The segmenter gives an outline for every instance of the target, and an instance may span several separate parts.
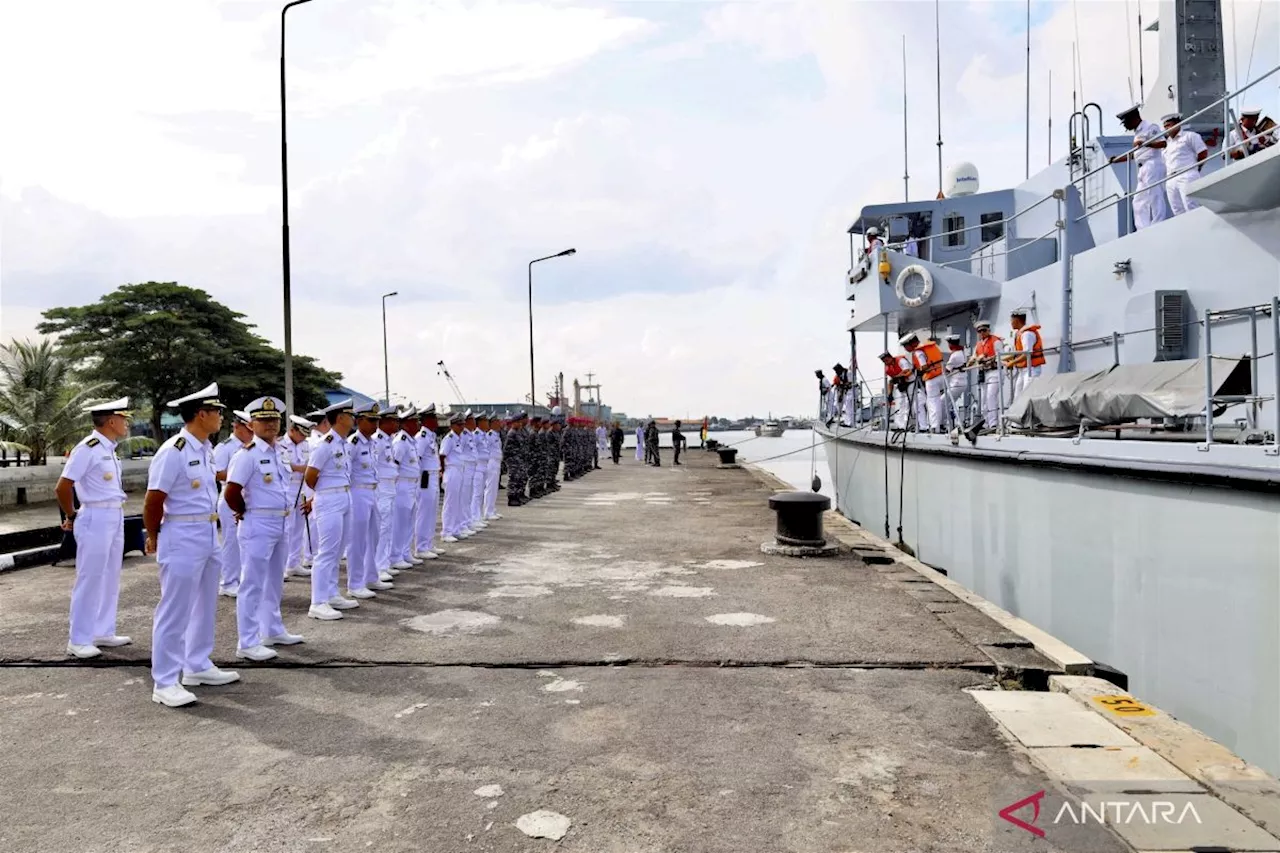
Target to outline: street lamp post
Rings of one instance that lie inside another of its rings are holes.
[[[286,13],[292,7],[311,0],[292,0],[283,6],[281,13],[280,77],[281,133],[282,201],[282,257],[283,291],[285,398],[286,414],[291,416],[294,412],[292,348],[290,248],[288,188],[288,168],[286,122],[286,92],[285,33]]]
[[[528,267],[529,328],[530,340],[530,400],[531,406],[536,406],[536,388],[534,366],[534,347],[532,301],[532,267],[535,263],[556,258],[571,256],[577,253],[575,248],[570,248],[555,254],[535,259],[529,262]]]
[[[382,323],[384,343],[384,399],[387,409],[391,408],[389,386],[389,372],[386,315],[386,299],[389,297],[397,296],[399,292],[391,292],[381,296],[382,306]]]

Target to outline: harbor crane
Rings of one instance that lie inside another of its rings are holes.
[[[448,370],[443,360],[437,362],[439,368],[438,375],[443,375],[456,398],[461,405],[466,406],[466,401],[458,385]]]

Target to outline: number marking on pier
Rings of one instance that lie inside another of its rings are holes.
[[[1119,716],[1129,717],[1138,716],[1154,716],[1156,711],[1129,696],[1106,695],[1093,697],[1093,701],[1107,710]]]

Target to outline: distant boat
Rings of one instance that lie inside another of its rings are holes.
[[[756,435],[760,437],[780,437],[785,430],[785,427],[777,421],[769,420],[755,428]]]

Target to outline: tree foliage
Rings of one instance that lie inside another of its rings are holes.
[[[10,425],[13,439],[29,448],[33,464],[43,464],[49,452],[60,454],[76,443],[89,428],[90,418],[81,409],[103,389],[103,384],[81,385],[73,380],[73,363],[56,349],[53,341],[46,339],[41,341],[19,340],[0,346],[0,413]]]
[[[38,329],[43,333],[59,335],[59,343],[87,379],[108,383],[121,393],[150,405],[153,435],[160,437],[160,416],[167,400],[182,397],[216,380],[222,400],[237,409],[263,393],[284,398],[283,352],[270,346],[245,320],[245,316],[217,302],[207,292],[172,282],[150,282],[124,285],[89,305],[48,309]],[[312,358],[293,356],[295,409],[305,411],[325,405],[324,391],[339,384],[342,375],[321,369]]]

